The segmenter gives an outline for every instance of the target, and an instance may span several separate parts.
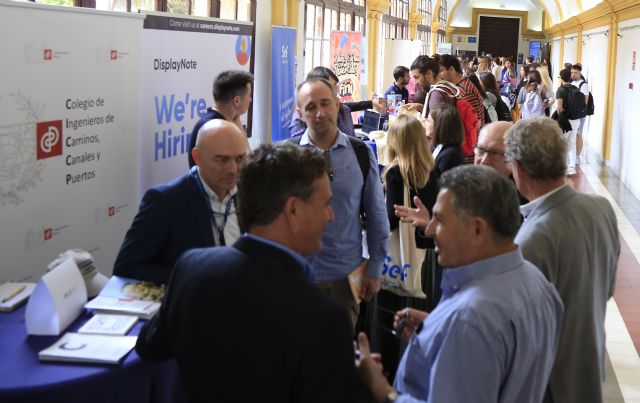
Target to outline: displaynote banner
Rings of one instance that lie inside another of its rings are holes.
[[[276,142],[290,137],[288,126],[295,108],[295,91],[294,60],[296,33],[295,28],[281,27],[272,27],[272,125],[272,141]]]
[[[139,195],[152,186],[169,181],[187,172],[190,137],[194,125],[213,103],[212,86],[215,76],[225,70],[250,70],[252,24],[210,19],[180,18],[170,15],[148,14],[145,19],[142,37],[142,51],[140,65],[141,88],[140,101],[140,151],[139,158],[141,165]],[[246,125],[246,114],[241,118]]]
[[[125,232],[131,222],[137,203],[137,182],[136,135],[138,128],[138,84],[139,36],[142,29],[142,16],[126,14],[104,13],[91,10],[0,1],[0,39],[0,53],[5,61],[0,79],[0,235],[0,254],[2,261],[0,281],[17,280],[31,276],[36,279],[45,272],[46,265],[67,248],[80,248],[91,252],[99,271],[109,274]],[[25,30],[25,21],[31,27]]]

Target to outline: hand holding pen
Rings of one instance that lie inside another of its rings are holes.
[[[423,321],[427,318],[428,314],[427,312],[422,311],[412,308],[405,308],[395,313],[394,321],[394,327],[397,338],[398,337],[404,342],[408,341],[413,334]]]

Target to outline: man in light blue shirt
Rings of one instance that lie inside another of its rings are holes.
[[[399,366],[393,388],[386,381],[379,365],[370,356],[366,337],[363,333],[359,337],[362,358],[358,367],[376,402],[498,402],[539,403],[542,399],[553,364],[561,327],[563,306],[557,292],[535,266],[524,259],[514,240],[520,224],[517,193],[511,180],[491,168],[480,166],[463,166],[445,173],[441,180],[441,188],[430,222],[425,218],[422,203],[416,203],[418,209],[398,209],[402,220],[423,228],[428,224],[425,235],[434,237],[439,263],[445,267],[442,283],[442,301],[430,315],[413,310],[403,310],[400,314],[413,334]],[[417,317],[426,318],[416,329]]]
[[[359,267],[364,261],[363,254],[361,207],[366,219],[367,248],[369,257],[368,266],[363,279],[359,297],[369,301],[380,289],[383,264],[387,251],[387,244],[390,231],[377,163],[372,150],[366,148],[368,155],[368,168],[364,177],[354,146],[359,140],[350,138],[338,130],[336,122],[339,108],[339,101],[331,84],[323,79],[308,79],[298,87],[297,100],[297,111],[307,125],[307,129],[299,140],[300,146],[315,148],[323,152],[330,162],[330,176],[333,199],[331,205],[335,214],[335,220],[326,226],[323,235],[323,247],[320,252],[310,258],[316,282],[335,301],[350,313],[354,327],[357,320],[359,308],[348,281],[348,275]]]

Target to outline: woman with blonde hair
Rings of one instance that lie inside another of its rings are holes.
[[[425,131],[420,120],[412,116],[406,114],[399,116],[390,128],[387,135],[387,157],[389,162],[382,175],[386,188],[386,204],[391,232],[399,227],[399,219],[395,214],[394,205],[404,205],[404,186],[409,187],[410,204],[415,209],[414,197],[418,197],[431,213],[439,190],[439,175],[430,151]],[[436,271],[436,258],[434,250],[434,241],[416,230],[415,235],[416,248],[426,249],[425,258],[422,264],[422,288],[428,300],[399,296],[387,290],[382,290],[377,294],[375,313],[378,324],[377,329],[392,328],[393,315],[388,314],[409,306],[430,312],[435,305],[433,298],[434,278]],[[388,332],[376,331],[384,368],[396,369],[402,351],[399,340]]]
[[[479,75],[484,72],[491,72],[492,70],[492,59],[489,57],[485,57],[480,60],[476,73],[477,74]]]

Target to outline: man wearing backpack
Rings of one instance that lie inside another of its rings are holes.
[[[360,140],[353,138],[338,130],[336,121],[340,103],[332,84],[323,79],[311,78],[299,85],[297,92],[297,111],[308,127],[300,137],[292,137],[289,141],[322,151],[329,162],[329,177],[333,196],[331,206],[335,214],[335,220],[325,226],[322,239],[324,247],[309,259],[316,283],[330,298],[350,314],[354,330],[359,311],[359,305],[349,283],[348,276],[363,263],[362,236],[363,225],[362,216],[366,217],[368,265],[362,281],[359,298],[369,302],[381,288],[381,277],[385,260],[390,229],[378,167],[373,151]],[[365,158],[361,158],[363,149]]]
[[[582,65],[578,63],[571,66],[571,73],[572,85],[576,86],[585,97],[585,105],[589,105],[590,96],[590,92],[588,84],[582,75]],[[583,146],[583,136],[582,136],[584,124],[586,119],[586,115],[585,117],[580,118],[579,128],[577,129],[576,140],[576,164],[580,165],[580,157]]]
[[[478,122],[478,118],[473,107],[466,101],[462,99],[463,94],[457,86],[447,81],[441,80],[439,74],[440,68],[438,62],[434,59],[423,55],[417,57],[411,65],[411,73],[414,79],[422,89],[428,89],[428,93],[423,104],[412,103],[407,105],[409,110],[418,110],[422,112],[422,116],[426,119],[431,109],[438,105],[445,104],[449,104],[456,107],[462,118],[465,130],[465,139],[461,147],[464,153],[469,156],[469,163],[472,159],[473,148],[477,142]]]
[[[586,108],[583,97],[578,88],[571,84],[571,71],[568,69],[563,69],[560,73],[560,77],[563,83],[558,89],[556,93],[557,107],[557,111],[560,120],[563,116],[568,119],[572,130],[564,133],[566,137],[568,145],[568,153],[567,175],[576,175],[575,165],[576,161],[576,134],[579,127],[581,117],[586,116]]]
[[[477,89],[469,79],[463,76],[463,73],[460,62],[455,56],[445,54],[441,56],[439,61],[440,73],[440,78],[453,84],[459,88],[461,94],[461,98],[468,102],[473,107],[478,119],[478,130],[485,122],[482,97]]]

